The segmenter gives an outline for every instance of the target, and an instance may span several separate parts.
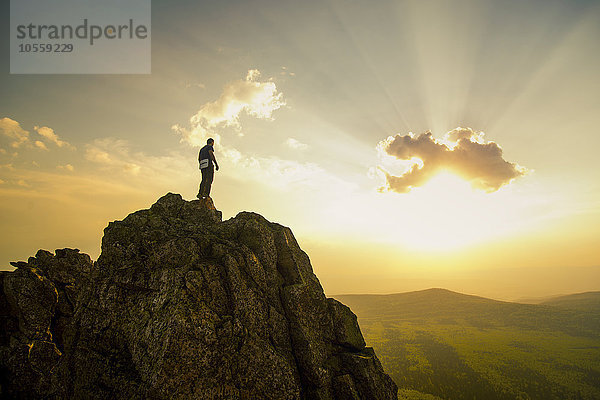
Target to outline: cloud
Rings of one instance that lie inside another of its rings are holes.
[[[73,165],[69,164],[65,164],[67,165],[59,165],[58,164],[57,169],[72,172],[74,171],[74,169]]]
[[[176,151],[163,152],[159,155],[154,155],[135,149],[128,141],[114,138],[104,138],[95,140],[86,146],[85,159],[99,165],[99,170],[104,173],[107,179],[127,183],[133,185],[139,185],[142,191],[146,191],[153,187],[176,187],[175,182],[182,183],[189,179],[195,180],[195,176],[190,178],[188,173],[181,171],[198,171],[197,160],[187,154]]]
[[[20,147],[31,148],[36,147],[42,150],[48,150],[48,148],[44,142],[31,137],[30,132],[23,129],[20,125],[20,123],[7,117],[0,119],[0,133],[9,139],[10,145],[13,148],[22,148]],[[34,126],[34,129],[42,140],[46,141],[48,143],[52,143],[61,148],[68,148],[75,149],[72,145],[67,142],[60,139],[53,129],[45,126]],[[1,149],[1,154],[6,154],[6,149]]]
[[[488,192],[493,192],[514,179],[525,174],[527,170],[519,165],[504,160],[501,147],[497,143],[485,141],[483,132],[476,132],[469,128],[457,128],[447,133],[440,141],[433,138],[430,131],[416,136],[412,134],[391,136],[378,144],[378,150],[386,156],[390,156],[397,160],[409,162],[409,167],[401,176],[394,176],[381,167],[386,179],[386,186],[381,189],[404,193],[409,192],[412,188],[422,186],[434,176],[442,171],[450,171],[469,181],[474,188],[482,189]]]
[[[304,150],[308,148],[308,145],[301,142],[293,138],[288,138],[285,143],[287,146],[293,149],[300,150]]]
[[[273,112],[287,103],[282,99],[283,94],[277,91],[275,83],[271,81],[260,81],[260,72],[255,69],[249,70],[245,79],[236,80],[226,84],[218,100],[204,104],[196,114],[190,120],[192,129],[188,130],[178,125],[171,126],[173,130],[182,136],[182,140],[194,146],[204,145],[208,137],[213,137],[218,145],[221,138],[218,128],[231,127],[241,131],[239,118],[242,113],[261,119],[271,119]]]
[[[60,139],[53,129],[46,126],[38,127],[40,126],[34,126],[34,130],[47,141],[56,145],[61,148],[63,147],[68,148],[73,148],[73,146],[67,142]],[[36,144],[37,146],[37,141]]]
[[[122,172],[126,172],[133,175],[137,175],[141,171],[141,166],[133,162],[127,161],[132,158],[126,141],[112,138],[105,138],[103,139],[97,139],[91,144],[86,145],[86,151],[85,156],[87,160],[100,164],[109,169],[115,169]]]
[[[29,132],[23,129],[18,122],[7,117],[3,117],[5,118],[0,119],[0,131],[5,137],[9,138],[10,142],[10,146],[14,148],[18,148],[22,145],[29,143]]]
[[[245,155],[235,149],[224,149],[219,152],[220,163],[228,167],[222,169],[222,173],[234,179],[246,181],[251,180],[262,186],[287,192],[293,189],[296,197],[302,192],[315,194],[334,193],[339,194],[354,190],[356,185],[332,174],[317,164],[309,162],[301,162],[294,160],[284,159],[274,156],[251,156]]]
[[[272,80],[260,80],[260,71],[250,69],[245,78],[227,83],[217,100],[202,105],[197,113],[190,118],[191,127],[187,128],[177,124],[172,126],[172,130],[181,135],[182,141],[195,146],[204,146],[208,137],[212,137],[218,145],[216,156],[222,168],[219,173],[233,179],[252,180],[265,187],[277,190],[304,189],[308,193],[321,192],[354,186],[329,173],[317,164],[279,158],[273,155],[257,154],[248,154],[237,149],[227,142],[224,128],[232,127],[241,132],[240,116],[246,115],[261,119],[273,120],[272,113],[286,104],[281,93]],[[292,149],[301,150],[308,148],[307,144],[301,142],[294,138],[289,138],[283,143]]]

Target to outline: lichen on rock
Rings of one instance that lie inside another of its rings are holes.
[[[111,222],[104,232],[101,255],[96,262],[77,250],[61,249],[54,254],[41,250],[26,262],[13,263],[17,270],[0,274],[1,335],[0,340],[0,394],[16,398],[157,399],[397,399],[397,387],[384,372],[373,350],[366,347],[355,316],[347,306],[325,296],[307,255],[300,248],[289,228],[268,221],[259,214],[244,212],[224,222],[210,199],[186,201],[179,195],[168,193],[148,209],[134,212],[121,221]]]

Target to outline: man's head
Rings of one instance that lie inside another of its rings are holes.
[[[207,141],[208,146],[209,145],[213,145],[214,144],[214,140],[211,138],[210,137]]]

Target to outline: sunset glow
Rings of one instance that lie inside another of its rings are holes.
[[[254,211],[291,228],[309,255],[327,293],[386,293],[444,285],[444,279],[457,279],[454,289],[510,298],[515,292],[493,278],[501,274],[516,282],[554,268],[538,286],[522,289],[547,294],[598,289],[591,276],[600,278],[600,253],[597,249],[600,226],[600,167],[597,154],[600,98],[600,56],[597,49],[599,5],[592,2],[404,1],[332,2],[268,2],[255,5],[245,2],[153,2],[151,75],[11,75],[3,62],[0,107],[0,268],[10,269],[9,261],[25,259],[40,248],[77,247],[95,257],[99,256],[102,231],[108,222],[150,205],[167,192],[181,193],[188,201],[195,198],[200,177],[197,163],[198,149],[212,136],[221,169],[216,173],[212,197],[226,220],[241,211]],[[571,268],[585,268],[588,275],[568,273]]]

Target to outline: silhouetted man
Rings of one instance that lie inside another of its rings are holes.
[[[215,166],[217,171],[220,170],[214,154],[214,139],[209,138],[206,145],[200,150],[198,158],[202,175],[202,179],[197,197],[201,199],[209,197],[210,191],[214,176]]]

